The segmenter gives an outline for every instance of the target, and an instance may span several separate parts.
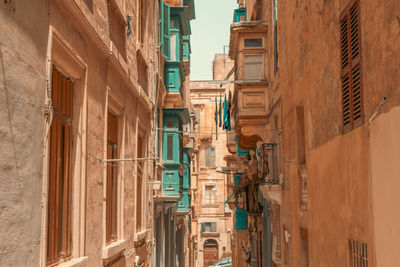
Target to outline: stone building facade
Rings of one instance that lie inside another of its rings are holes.
[[[36,1],[13,0],[0,3],[1,110],[0,125],[2,136],[0,143],[1,156],[0,231],[0,266],[135,266],[155,266],[151,254],[154,248],[154,196],[161,178],[162,160],[158,129],[162,119],[158,111],[163,109],[168,94],[164,81],[165,58],[163,52],[167,44],[162,40],[160,20],[164,17],[161,13],[163,7],[172,3],[144,0],[76,0]],[[193,1],[179,1],[181,5],[193,5]],[[187,224],[182,231],[188,230]]]
[[[291,266],[399,266],[399,261],[395,255],[398,250],[399,216],[392,211],[399,200],[396,191],[399,182],[394,178],[399,176],[397,142],[394,138],[399,127],[399,79],[397,73],[400,66],[399,45],[400,26],[398,18],[400,7],[396,1],[374,2],[361,0],[315,1],[250,1],[240,1],[231,30],[230,57],[235,60],[236,69],[233,113],[239,148],[250,150],[249,162],[239,162],[243,170],[248,172],[239,180],[244,181],[253,180],[254,187],[245,195],[260,193],[246,206],[249,229],[250,255],[249,266]],[[256,165],[251,166],[252,154],[257,156]],[[255,238],[254,228],[260,229],[260,238]],[[258,215],[254,216],[254,206],[257,202]]]
[[[226,87],[222,86],[218,82],[224,79],[233,66],[233,62],[228,58],[226,54],[216,54],[213,66],[213,81],[191,81],[190,88],[190,92],[191,100],[198,124],[195,126],[196,152],[193,163],[192,180],[192,237],[194,244],[194,266],[209,266],[216,263],[221,259],[226,258],[231,256],[232,249],[231,244],[233,229],[233,211],[224,202],[228,198],[229,186],[227,177],[229,174],[224,173],[220,170],[226,168],[226,163],[223,156],[228,154],[226,146],[226,133],[218,123],[216,128],[215,114],[216,110],[220,108],[220,103],[224,98]]]

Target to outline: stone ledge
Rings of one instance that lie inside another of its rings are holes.
[[[60,263],[62,264],[57,265],[57,267],[87,267],[88,259],[88,257],[86,256],[78,258],[74,258],[66,262]]]
[[[150,230],[148,229],[144,229],[146,230],[143,230],[139,232],[136,233],[134,237],[134,241],[137,242],[142,240],[145,239],[150,232]]]
[[[123,240],[118,240],[110,244],[103,248],[102,257],[103,259],[107,259],[111,257],[116,255],[116,254],[120,253],[125,250],[127,242],[124,238]]]

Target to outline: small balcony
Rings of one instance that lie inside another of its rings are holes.
[[[247,19],[246,12],[246,8],[239,8],[234,10],[234,17],[233,22],[237,22],[246,21]]]
[[[263,143],[257,150],[257,175],[260,182],[260,190],[267,199],[273,200],[280,204],[282,200],[282,188],[281,184],[283,183],[282,178],[282,174],[280,173],[279,150],[278,144],[274,143]]]
[[[182,188],[181,186],[183,182],[181,177],[179,174],[179,170],[163,170],[163,176],[162,181],[158,181],[153,184],[153,188],[155,191],[153,198],[155,202],[176,202],[180,200],[182,196]]]
[[[188,193],[188,190],[184,189],[182,191],[182,197],[177,204],[177,212],[176,210],[177,215],[185,215],[189,213],[190,209],[190,197]]]

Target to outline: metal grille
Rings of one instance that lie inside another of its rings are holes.
[[[279,164],[278,147],[276,143],[264,143],[257,151],[257,159],[258,163],[257,170],[257,176],[261,183],[275,184],[279,184]]]
[[[348,240],[349,258],[349,266],[352,267],[368,267],[368,261],[367,244],[360,241],[350,239]]]

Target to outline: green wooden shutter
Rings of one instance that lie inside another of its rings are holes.
[[[201,223],[201,232],[205,232],[205,223]]]
[[[163,25],[162,30],[163,38],[162,42],[163,46],[162,48],[163,54],[166,59],[169,59],[170,55],[170,47],[169,49],[170,43],[170,6],[167,4],[163,3]]]
[[[211,225],[211,231],[209,232],[217,232],[217,227],[215,226],[217,226],[216,222],[212,222]]]

